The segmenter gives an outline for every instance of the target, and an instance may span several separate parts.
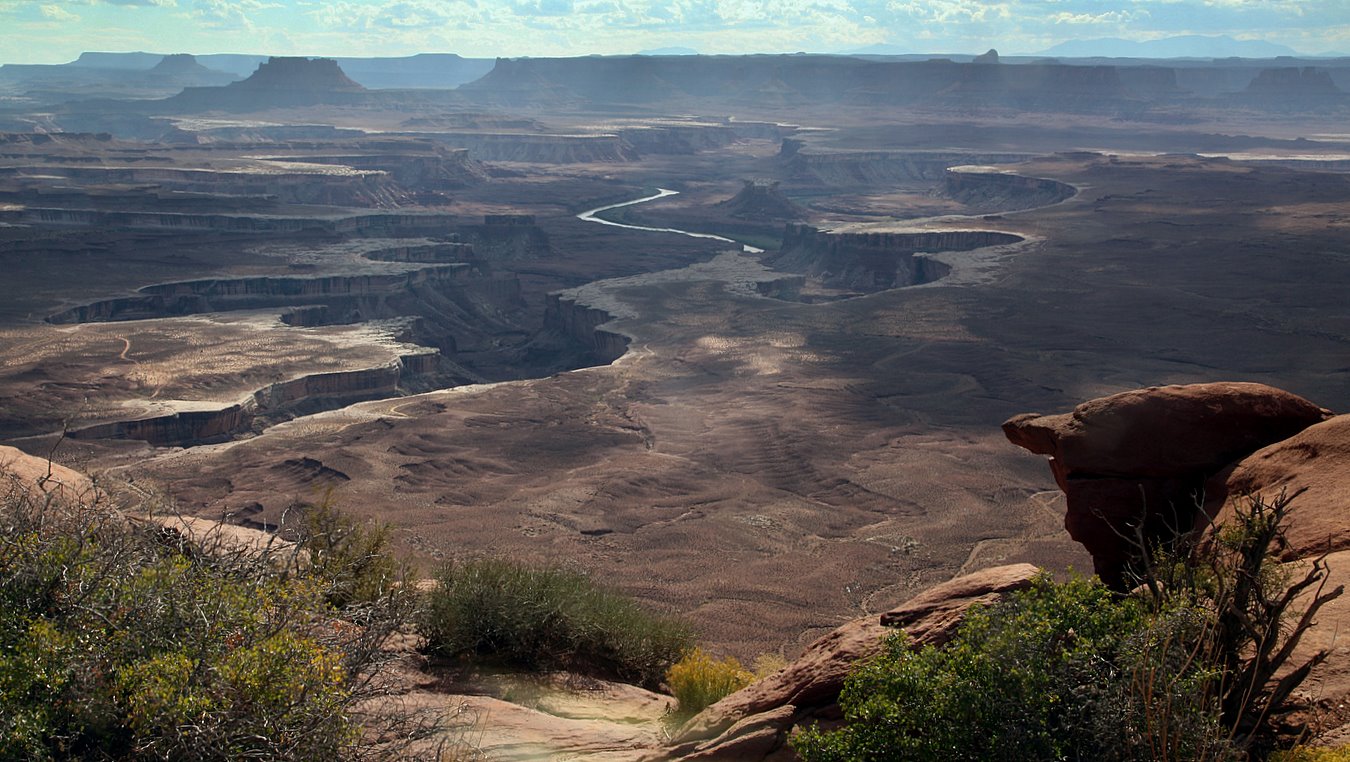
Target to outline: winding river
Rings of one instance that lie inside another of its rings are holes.
[[[589,210],[576,215],[578,219],[610,226],[640,231],[671,233],[697,238],[708,239],[739,245],[748,253],[761,253],[763,249],[740,243],[732,239],[712,234],[694,232],[671,228],[663,228],[634,225],[616,222],[595,216],[602,212],[648,202],[678,194],[680,192],[670,189],[658,188],[655,194],[624,202],[604,206]]]

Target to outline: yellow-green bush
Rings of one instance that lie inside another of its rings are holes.
[[[378,665],[376,645],[410,614],[410,601],[389,594],[366,602],[360,626],[335,626],[337,613],[328,600],[331,575],[322,578],[241,553],[218,556],[193,551],[100,505],[60,504],[0,485],[0,760],[110,759],[207,760],[337,760],[369,756],[371,734],[362,732],[361,703],[371,697],[368,680]],[[405,716],[390,720],[404,729],[426,728]]]
[[[755,679],[755,675],[747,670],[733,656],[718,660],[697,646],[688,652],[667,671],[665,679],[668,686],[678,702],[677,714],[691,716],[728,695],[748,685]]]

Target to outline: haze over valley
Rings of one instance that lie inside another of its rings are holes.
[[[878,54],[636,55],[495,58],[446,54],[337,57],[90,53],[69,64],[7,64],[0,75],[0,444],[170,496],[190,514],[264,530],[278,527],[292,503],[325,498],[358,516],[391,523],[398,551],[424,570],[450,558],[506,555],[568,565],[694,623],[707,647],[748,661],[766,651],[794,659],[807,644],[855,617],[882,613],[956,576],[1010,564],[1091,571],[1095,558],[1064,531],[1066,501],[1043,459],[1010,445],[999,425],[1017,413],[1069,411],[1085,400],[1145,387],[1227,381],[1268,383],[1336,412],[1350,410],[1350,59],[1295,56],[1291,47],[1258,57],[1090,58],[1074,45],[1044,56]]]

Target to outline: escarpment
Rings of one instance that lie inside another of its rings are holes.
[[[328,217],[296,216],[277,214],[182,213],[27,207],[0,209],[0,222],[34,225],[66,226],[183,231],[210,231],[256,233],[309,233],[387,235],[434,235],[457,222],[455,216],[432,213],[389,213],[347,214]]]
[[[945,194],[976,211],[1015,211],[1058,203],[1073,197],[1077,191],[1073,186],[1052,179],[1032,177],[987,167],[973,166],[950,167],[945,173]]]
[[[151,417],[92,425],[70,431],[68,435],[76,439],[119,439],[144,441],[153,446],[182,447],[223,442],[297,416],[335,409],[357,402],[394,396],[417,377],[438,374],[443,383],[453,383],[453,377],[442,373],[439,352],[430,352],[403,355],[393,364],[372,368],[312,374],[262,387],[240,403],[218,408],[183,410]]]
[[[937,280],[950,271],[949,266],[925,256],[925,252],[961,251],[1020,242],[1023,237],[1009,233],[980,230],[955,230],[900,232],[829,232],[805,224],[793,223],[786,226],[780,250],[769,262],[777,269],[804,274],[828,287],[868,292],[928,283]]]
[[[626,162],[638,159],[637,150],[618,134],[589,134],[571,135],[524,133],[439,132],[427,134],[427,138],[455,147],[466,149],[471,158],[486,161],[561,164],[600,162]]]
[[[214,312],[322,303],[333,312],[354,311],[358,318],[394,317],[386,306],[390,297],[423,289],[457,289],[492,283],[485,291],[494,296],[507,295],[519,289],[512,276],[484,276],[467,262],[435,265],[402,272],[302,277],[271,276],[201,280],[145,286],[137,295],[104,300],[62,311],[50,316],[47,321],[58,324],[133,320]]]
[[[601,364],[611,363],[626,353],[630,340],[628,336],[600,327],[616,318],[606,310],[588,306],[579,302],[576,297],[563,292],[556,292],[548,295],[545,324],[585,348],[592,357]]]
[[[830,187],[844,187],[901,184],[927,180],[943,180],[951,166],[965,164],[1007,164],[1025,161],[1032,155],[1023,153],[981,153],[977,154],[927,151],[912,152],[900,151],[841,151],[823,152],[808,150],[801,139],[784,138],[776,161],[793,182]]]

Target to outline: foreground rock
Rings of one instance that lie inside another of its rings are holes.
[[[10,446],[0,446],[0,498],[22,493],[34,498],[49,496],[53,499],[71,501],[92,496],[94,489],[93,482],[86,475],[43,458],[36,457]]]
[[[1283,495],[1292,498],[1285,521],[1286,543],[1277,550],[1295,578],[1315,559],[1322,559],[1327,569],[1323,591],[1350,584],[1350,415],[1335,416],[1294,395],[1260,384],[1221,383],[1142,389],[1086,402],[1069,414],[1055,416],[1019,415],[1003,425],[1009,440],[1034,452],[1050,455],[1052,471],[1067,497],[1066,527],[1092,554],[1099,574],[1120,584],[1123,570],[1137,550],[1136,526],[1151,540],[1188,527],[1199,517],[1221,524],[1231,520],[1240,501],[1255,496],[1270,502]],[[1321,650],[1329,655],[1294,697],[1304,708],[1297,719],[1308,724],[1322,744],[1350,742],[1350,646],[1341,634],[1350,628],[1350,603],[1341,596],[1323,607],[1289,662],[1299,665]],[[1305,607],[1314,591],[1308,591],[1302,599]]]
[[[1283,560],[1289,561],[1350,549],[1350,415],[1341,415],[1310,427],[1289,438],[1261,449],[1224,470],[1207,486],[1208,510],[1218,523],[1225,521],[1232,514],[1232,498],[1258,493],[1270,500],[1283,492],[1292,497],[1287,530],[1288,545],[1282,553]]]
[[[1238,459],[1262,447],[1281,441],[1329,417],[1331,413],[1300,397],[1272,387],[1251,383],[1210,383],[1135,390],[1082,403],[1071,413],[1047,416],[1029,413],[1011,418],[1002,427],[1010,441],[1033,452],[1050,456],[1050,468],[1067,499],[1066,528],[1093,556],[1095,571],[1111,586],[1124,586],[1124,575],[1138,545],[1190,529],[1204,496],[1206,481]]]
[[[667,748],[646,758],[652,762],[660,760],[754,760],[779,758],[780,753],[792,757],[784,748],[789,731],[805,721],[838,719],[838,697],[847,676],[856,663],[878,653],[886,636],[902,628],[915,646],[939,645],[948,641],[971,605],[995,603],[1004,593],[1027,587],[1038,570],[1029,563],[987,569],[932,587],[903,605],[878,617],[865,617],[850,622],[812,643],[794,663],[707,708],[679,729]]]

